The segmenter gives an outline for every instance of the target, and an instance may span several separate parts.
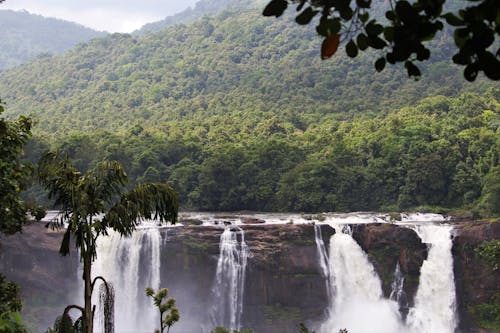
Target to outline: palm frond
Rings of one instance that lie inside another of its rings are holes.
[[[139,222],[143,219],[154,219],[163,222],[169,221],[174,224],[177,222],[178,208],[178,195],[173,188],[166,184],[160,183],[145,183],[136,187],[122,196],[119,202],[112,207],[102,220],[102,224],[104,228],[109,227],[127,236],[131,234]]]
[[[59,253],[63,256],[65,256],[69,254],[70,252],[70,245],[71,231],[68,227],[65,232],[60,246]]]
[[[62,206],[63,210],[72,206],[74,188],[77,186],[81,175],[70,162],[67,156],[58,151],[54,152],[47,152],[43,154],[38,164],[38,171],[37,169],[38,178],[42,186],[49,191],[49,198],[55,198],[55,204]]]
[[[93,200],[98,200],[111,205],[114,199],[121,194],[124,185],[127,183],[128,179],[127,175],[121,165],[116,161],[106,161],[100,163],[85,175],[85,180],[86,192],[93,196]]]

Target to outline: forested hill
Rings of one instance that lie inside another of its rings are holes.
[[[286,115],[291,122],[306,122],[325,114],[347,114],[351,117],[372,112],[385,111],[413,103],[421,98],[436,94],[455,95],[470,84],[464,81],[459,70],[449,64],[450,44],[444,43],[435,46],[435,60],[424,71],[424,78],[418,82],[408,79],[402,66],[377,74],[373,67],[373,57],[361,56],[353,61],[341,53],[331,61],[321,61],[318,53],[321,42],[312,29],[305,29],[286,19],[264,19],[258,9],[239,12],[225,12],[215,18],[204,18],[191,24],[174,26],[160,32],[136,38],[129,35],[116,34],[80,45],[63,56],[37,60],[24,66],[0,73],[0,90],[2,97],[8,104],[8,112],[17,114],[26,113],[33,115],[39,122],[37,130],[58,134],[74,129],[83,130],[130,128],[138,124],[145,127],[156,126],[169,120],[192,118],[205,119],[218,115],[259,114]]]
[[[0,10],[0,29],[1,33],[0,46],[0,69],[15,66],[39,56],[44,56],[62,53],[83,41],[87,41],[93,38],[104,36],[106,33],[96,31],[78,24],[62,20],[35,15],[24,11]]]
[[[183,208],[218,210],[254,210],[339,211],[403,208],[429,204],[451,207],[473,207],[497,215],[500,177],[499,86],[482,79],[471,85],[465,81],[460,70],[450,64],[451,42],[443,36],[431,47],[435,58],[422,68],[423,78],[418,81],[408,79],[401,65],[377,74],[373,67],[373,57],[364,54],[351,61],[342,51],[330,61],[321,61],[319,55],[321,40],[309,29],[296,25],[291,18],[273,19],[263,18],[259,9],[239,12],[226,11],[213,18],[206,17],[186,25],[178,25],[141,37],[116,34],[80,45],[63,56],[43,59],[0,73],[0,90],[10,116],[31,113],[37,122],[35,140],[28,146],[28,157],[35,160],[38,153],[49,146],[60,147],[69,153],[78,167],[84,169],[103,159],[114,159],[122,162],[134,181],[170,181],[179,192]]]

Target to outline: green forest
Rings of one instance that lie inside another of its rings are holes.
[[[0,86],[9,116],[28,114],[35,120],[34,136],[27,147],[26,158],[35,163],[43,150],[58,148],[67,152],[80,170],[85,171],[104,160],[116,160],[123,164],[134,183],[146,181],[167,181],[180,193],[181,209],[223,210],[292,211],[303,212],[412,209],[425,206],[472,209],[486,215],[498,214],[500,171],[500,87],[481,77],[472,85],[463,79],[461,69],[451,64],[452,42],[446,31],[431,44],[433,58],[423,67],[421,80],[409,79],[402,65],[377,73],[373,67],[373,53],[365,53],[352,60],[340,52],[330,61],[321,61],[318,49],[321,40],[314,32],[296,25],[290,15],[279,19],[263,18],[257,10],[238,11],[225,11],[214,17],[205,17],[193,23],[176,25],[145,36],[115,34],[84,43],[62,56],[39,59],[20,67],[0,72]],[[42,197],[39,190],[31,189],[29,197]]]

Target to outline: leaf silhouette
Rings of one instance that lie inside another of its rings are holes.
[[[321,58],[323,59],[327,59],[334,55],[336,52],[338,48],[340,40],[340,36],[339,34],[335,34],[333,35],[327,36],[324,40],[322,44],[321,51]]]

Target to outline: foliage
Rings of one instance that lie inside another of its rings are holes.
[[[290,133],[290,124],[299,129],[326,114],[336,115],[335,119],[350,118],[361,113],[387,112],[435,94],[452,95],[469,86],[459,78],[461,73],[444,61],[450,56],[451,35],[445,33],[429,47],[434,51],[434,57],[423,70],[428,75],[419,82],[414,82],[395,70],[389,70],[375,77],[370,54],[363,54],[354,59],[336,59],[331,67],[331,75],[324,75],[325,64],[315,56],[316,43],[314,34],[294,25],[290,18],[273,21],[260,17],[259,13],[250,10],[227,12],[214,18],[205,18],[186,25],[175,25],[157,33],[139,37],[121,34],[115,34],[83,43],[60,57],[41,59],[0,73],[0,88],[9,104],[9,115],[17,115],[27,110],[38,121],[37,130],[55,138],[75,131],[68,152],[93,131],[100,129],[127,131],[129,135],[140,135],[142,129],[156,128],[166,135],[182,135],[176,123],[188,121],[193,135],[205,142],[209,140],[221,141],[234,131],[222,130],[207,138],[204,131],[217,124],[227,124],[243,118],[241,131],[245,132],[255,129],[255,116],[268,121],[259,128],[260,133]],[[82,154],[92,152],[92,146],[77,147]],[[205,126],[196,127],[201,121]]]
[[[500,50],[495,42],[500,33],[498,4],[494,0],[468,1],[466,7],[453,8],[456,12],[446,11],[445,4],[456,7],[456,3],[449,0],[432,1],[420,0],[409,2],[405,0],[391,0],[385,11],[385,20],[380,20],[378,2],[369,0],[340,1],[286,0],[271,0],[262,12],[264,16],[281,16],[290,4],[295,5],[298,13],[295,20],[298,24],[305,25],[309,23],[319,14],[320,18],[316,27],[317,33],[324,37],[322,48],[322,58],[329,58],[336,52],[341,38],[345,43],[346,54],[350,57],[356,57],[359,51],[364,51],[368,49],[381,50],[383,55],[375,63],[375,67],[379,72],[384,69],[386,62],[392,64],[403,62],[409,76],[420,76],[421,72],[413,62],[430,59],[431,51],[424,43],[435,38],[437,33],[445,28],[445,24],[449,25],[448,29],[453,30],[454,39],[458,52],[452,58],[455,63],[466,66],[463,74],[467,80],[474,81],[479,72],[483,71],[487,77],[493,80],[500,80],[500,61],[498,57]]]
[[[10,281],[6,281],[6,277],[2,274],[0,274],[0,314],[11,312],[19,312],[22,307],[22,303],[19,297],[19,287],[14,283]]]
[[[299,332],[302,333],[315,333],[314,331],[310,332],[308,328],[302,323],[299,323]]]
[[[492,303],[485,303],[479,304],[470,308],[469,309],[474,316],[480,327],[491,330],[496,331],[500,330],[500,294],[497,293],[493,298]]]
[[[176,302],[174,298],[168,298],[168,289],[166,288],[161,289],[156,292],[151,288],[146,288],[146,295],[152,298],[154,304],[158,309],[160,313],[160,329],[159,333],[164,333],[165,327],[168,333],[170,329],[175,323],[179,321],[180,317],[178,309],[176,306]]]
[[[298,328],[299,326],[299,333],[315,333],[315,331],[309,331],[309,330],[303,323],[299,323]],[[340,329],[338,333],[348,333],[348,330],[346,329]]]
[[[23,163],[19,160],[23,153],[23,147],[27,142],[31,134],[31,129],[32,123],[30,119],[21,115],[16,121],[10,121],[0,117],[0,198],[0,233],[11,234],[21,231],[22,225],[27,222],[27,209],[21,198],[21,192],[26,186],[28,181],[28,177],[31,170],[28,164]],[[0,99],[0,116],[4,111],[4,104]]]
[[[486,215],[500,215],[500,167],[498,165],[490,169],[491,170],[483,177],[483,184],[481,192],[481,199],[480,208],[485,211]]]
[[[301,212],[375,210],[387,207],[394,209],[431,206],[473,208],[478,204],[484,214],[494,215],[495,201],[494,190],[499,182],[493,181],[500,158],[499,112],[498,89],[490,89],[482,95],[466,92],[455,98],[437,96],[424,99],[411,106],[376,115],[339,119],[333,114],[317,115],[306,121],[294,124],[285,116],[276,116],[270,121],[265,114],[249,111],[245,119],[229,116],[223,121],[217,122],[205,119],[165,122],[168,134],[157,128],[151,127],[131,136],[128,131],[113,133],[105,131],[79,137],[78,143],[73,145],[74,135],[46,144],[73,148],[71,157],[78,158],[82,148],[91,147],[96,153],[83,155],[96,157],[82,161],[82,167],[92,168],[104,158],[111,157],[131,166],[129,176],[135,183],[148,178],[149,170],[157,170],[157,180],[168,180],[180,193],[180,201],[185,208],[212,210],[238,210],[297,211]]]
[[[132,183],[167,181],[179,191],[179,198],[184,208],[210,210],[325,211],[374,210],[384,206],[405,209],[426,205],[472,209],[481,202],[487,215],[495,197],[487,193],[499,183],[484,178],[499,162],[499,91],[497,86],[480,78],[472,85],[460,79],[461,73],[445,62],[451,57],[452,36],[446,31],[428,45],[434,56],[422,69],[428,74],[419,81],[410,80],[393,68],[374,76],[370,54],[361,53],[354,59],[333,58],[330,75],[324,75],[324,64],[316,56],[314,34],[298,26],[287,16],[277,20],[268,20],[249,10],[225,12],[214,18],[207,17],[186,25],[176,25],[154,34],[139,37],[117,34],[88,42],[60,57],[42,60],[0,73],[0,90],[4,91],[10,104],[9,117],[29,109],[38,123],[34,138],[28,146],[28,160],[33,161],[46,148],[66,150],[79,171],[87,171],[103,160],[115,160],[126,166]],[[40,191],[33,189],[29,193],[33,199],[41,197]]]
[[[137,224],[143,219],[156,219],[161,222],[169,221],[173,223],[177,222],[178,205],[176,192],[169,185],[158,183],[150,183],[140,184],[125,193],[124,186],[127,181],[127,176],[120,164],[114,161],[106,161],[98,163],[95,167],[82,174],[75,167],[66,156],[60,152],[47,152],[41,158],[38,165],[38,176],[42,185],[48,190],[49,196],[55,199],[55,203],[60,211],[60,220],[53,225],[62,227],[64,223],[68,224],[59,250],[62,255],[69,255],[71,238],[73,238],[83,264],[84,296],[84,307],[73,305],[66,307],[64,314],[73,309],[78,309],[82,314],[84,333],[92,333],[94,313],[92,309],[92,295],[96,281],[101,280],[106,286],[106,290],[111,291],[103,277],[92,277],[91,266],[97,255],[96,248],[97,238],[107,234],[108,228],[128,237],[134,231]]]
[[[20,312],[22,308],[22,303],[19,297],[19,287],[14,283],[9,281],[7,282],[4,275],[0,274],[0,332],[11,333],[23,333],[25,330],[21,320]]]
[[[0,332],[7,333],[25,333],[26,331],[21,321],[21,315],[17,312],[6,312],[4,313],[0,313]]]
[[[490,268],[494,271],[500,269],[500,240],[493,239],[495,240],[486,241],[482,242],[475,250],[475,252],[479,257],[485,261]]]

